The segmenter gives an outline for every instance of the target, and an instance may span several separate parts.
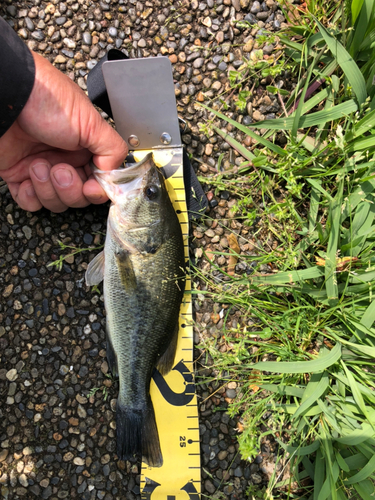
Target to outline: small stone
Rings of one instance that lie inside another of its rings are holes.
[[[89,47],[92,43],[92,35],[88,32],[84,32],[82,35],[82,40],[85,45],[89,45]]]
[[[58,54],[54,60],[54,63],[57,64],[64,64],[68,61],[67,60],[63,55],[59,54],[59,56]]]
[[[87,414],[86,410],[85,410],[81,404],[79,404],[77,410],[77,412],[80,418],[86,418]]]
[[[11,382],[15,381],[17,379],[18,375],[17,370],[15,369],[10,369],[6,374],[6,378]]]
[[[202,58],[198,58],[194,60],[193,65],[194,68],[198,69],[202,67],[204,63],[204,59]]]
[[[23,472],[21,475],[20,473],[19,480],[20,484],[25,487],[28,487],[28,481],[26,476]]]
[[[76,400],[81,404],[85,404],[89,401],[88,400],[86,397],[79,394],[76,395]]]
[[[17,13],[17,10],[15,6],[14,5],[11,5],[7,6],[6,10],[9,15],[13,17],[16,17]]]
[[[205,488],[208,493],[213,494],[216,490],[215,486],[214,485],[209,479],[205,480],[204,485]]]
[[[29,31],[33,32],[35,29],[35,27],[33,21],[28,17],[26,17],[25,20],[26,27]]]
[[[83,458],[79,457],[75,457],[73,461],[74,464],[80,466],[85,465],[85,462]]]
[[[251,8],[250,11],[252,14],[256,14],[261,11],[261,6],[259,2],[260,1],[255,0],[253,3]]]
[[[76,43],[72,40],[68,38],[64,38],[63,41],[64,45],[70,49],[75,49],[76,47]]]
[[[14,286],[13,284],[10,284],[6,286],[3,292],[3,297],[5,297],[5,298],[10,296],[13,290]]]
[[[258,111],[260,110],[255,110],[253,113],[253,117],[254,121],[261,121],[263,118],[262,114]]]
[[[251,480],[252,480],[254,484],[260,484],[262,481],[262,476],[259,474],[255,473],[251,475]]]
[[[0,462],[1,462],[5,461],[8,455],[9,451],[10,450],[4,449],[0,451]]]

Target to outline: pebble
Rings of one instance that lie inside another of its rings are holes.
[[[15,381],[17,379],[18,375],[17,370],[15,369],[10,369],[6,374],[6,378],[11,382]]]

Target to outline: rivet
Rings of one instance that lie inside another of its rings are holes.
[[[139,138],[135,135],[130,135],[128,139],[128,143],[133,147],[138,147],[140,144]]]
[[[165,132],[163,132],[160,137],[160,142],[163,144],[167,145],[171,143],[172,139],[169,133]]]

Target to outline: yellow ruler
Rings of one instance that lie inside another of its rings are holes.
[[[150,467],[146,464],[142,464],[140,489],[142,500],[200,500],[200,464],[199,424],[193,365],[193,339],[191,291],[191,278],[187,275],[184,296],[180,311],[179,336],[174,366],[170,373],[164,377],[157,372],[152,379],[150,391],[156,418],[163,458],[163,467]],[[183,234],[186,263],[189,259],[188,240],[188,215],[186,206],[183,170],[182,148],[152,150],[155,164],[167,173],[166,185],[172,202],[178,216]],[[134,158],[139,162],[150,150],[133,151]]]

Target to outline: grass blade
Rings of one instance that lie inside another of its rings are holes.
[[[321,352],[318,358],[310,361],[294,362],[259,362],[251,366],[252,370],[268,371],[274,373],[309,373],[323,371],[338,361],[341,357],[341,346],[338,342],[328,354],[322,356]]]
[[[343,367],[345,371],[347,378],[348,379],[353,396],[356,403],[363,413],[363,415],[368,419],[368,415],[364,400],[355,380],[350,370],[346,367],[345,363],[341,360],[341,364]]]
[[[329,303],[332,307],[336,305],[338,298],[338,292],[336,272],[336,259],[340,230],[340,219],[342,202],[343,182],[340,182],[339,188],[335,199],[331,204],[330,216],[331,224],[331,229],[327,247],[327,253],[325,263],[325,284]]]
[[[300,416],[312,406],[324,393],[329,385],[329,377],[325,372],[323,375],[314,373],[311,378],[311,379],[306,388],[304,397],[307,393],[308,396],[307,399],[303,398],[300,406],[296,412],[293,416],[293,420]],[[313,392],[309,395],[308,395],[311,389]],[[320,380],[316,380],[320,378]]]
[[[277,273],[273,275],[263,275],[255,276],[251,277],[251,282],[255,284],[258,283],[264,283],[277,285],[288,284],[292,284],[296,282],[300,282],[305,280],[323,277],[324,273],[323,269],[317,266],[315,266],[310,268],[306,269],[287,272],[283,272]]]
[[[231,146],[238,151],[239,154],[248,160],[251,161],[255,158],[255,155],[249,151],[246,147],[242,145],[235,139],[227,133],[225,133],[221,130],[215,126],[213,126],[213,130],[219,135]]]
[[[350,84],[356,96],[359,103],[360,104],[364,103],[367,97],[366,85],[365,80],[358,66],[350,55],[337,39],[330,35],[326,29],[317,20],[317,24],[321,33],[325,40],[329,49],[344,73]]]
[[[365,481],[361,481],[357,484],[353,484],[357,492],[362,498],[364,500],[374,500],[375,492],[374,486],[371,480],[363,480]]]
[[[226,116],[221,113],[210,108],[202,104],[201,106],[232,125],[241,131],[245,133],[255,139],[261,144],[277,154],[282,156],[286,156],[287,152],[279,146],[271,142],[256,134],[249,128]],[[221,133],[222,137],[223,132],[219,129],[217,127],[213,127],[216,132]]]
[[[363,481],[373,474],[375,470],[375,455],[373,455],[365,466],[358,473],[354,475],[349,479],[345,481],[346,486],[347,485],[354,484]]]
[[[313,499],[318,500],[319,494],[323,487],[325,475],[325,461],[320,448],[317,451],[314,466],[315,464],[314,484],[314,488]]]
[[[333,107],[328,110],[317,111],[306,116],[301,117],[299,125],[302,128],[306,128],[318,125],[348,116],[352,113],[357,111],[358,108],[354,100],[349,100]],[[246,133],[250,130],[249,127],[254,128],[267,128],[271,130],[292,130],[294,118],[292,117],[260,121],[252,124],[246,127],[218,112],[200,103],[200,105],[220,118],[225,120],[240,130]],[[286,151],[281,148],[279,149],[284,153],[279,154],[287,155]]]

